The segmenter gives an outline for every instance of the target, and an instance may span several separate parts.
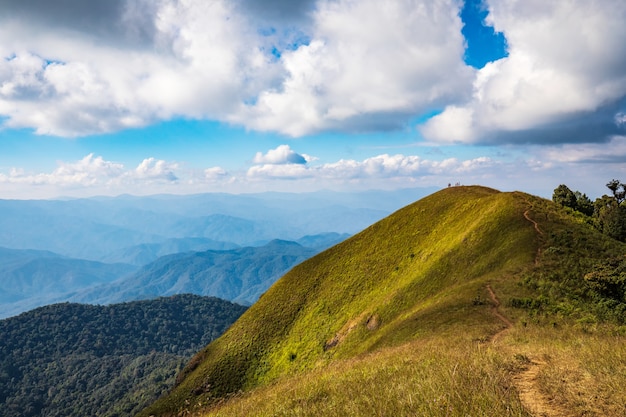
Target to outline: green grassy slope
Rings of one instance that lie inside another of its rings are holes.
[[[454,187],[440,191],[394,213],[355,236],[297,266],[274,285],[223,336],[200,351],[178,378],[178,387],[147,410],[142,415],[171,415],[213,404],[215,415],[417,415],[528,415],[515,392],[513,376],[524,364],[517,360],[527,356],[507,350],[493,351],[485,344],[505,326],[492,311],[486,284],[493,286],[503,301],[502,311],[516,321],[539,328],[559,314],[567,322],[603,320],[610,315],[600,307],[588,308],[585,291],[577,291],[582,275],[594,262],[608,254],[626,253],[626,247],[600,235],[580,220],[558,210],[550,202],[521,193],[503,193],[483,187]],[[237,397],[223,406],[223,398]]]
[[[474,305],[462,296],[470,286],[476,295],[482,282],[506,269],[515,269],[532,262],[537,248],[537,238],[532,226],[522,215],[526,202],[515,195],[480,187],[448,188],[399,211],[348,240],[299,265],[277,282],[225,335],[198,354],[180,377],[180,384],[172,394],[155,405],[153,410],[174,411],[191,399],[207,400],[257,386],[283,376],[311,369],[337,358],[347,358],[385,346],[401,344],[431,330],[431,326],[443,326],[465,319]]]

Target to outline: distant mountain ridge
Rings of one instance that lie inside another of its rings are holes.
[[[110,282],[135,272],[137,267],[132,265],[124,264],[109,264],[93,261],[67,258],[47,251],[23,250],[0,248],[0,314],[0,319],[65,297],[67,293],[72,292],[92,286]]]
[[[128,262],[138,265],[143,256],[150,261],[155,259],[150,250],[158,255],[168,251],[167,246],[188,245],[194,250],[206,250],[208,244],[242,246],[261,245],[273,239],[296,240],[304,236],[331,232],[353,234],[417,197],[428,194],[433,189],[410,189],[387,192],[342,193],[322,192],[297,194],[293,193],[225,194],[218,193],[183,196],[165,195],[142,197],[126,196],[60,200],[0,200],[0,248],[48,250],[68,257],[110,262]],[[133,256],[129,251],[143,245],[157,245]],[[187,239],[206,239],[203,243]],[[211,249],[222,249],[214,245]]]
[[[304,237],[300,240],[306,247],[294,242],[275,240],[261,246],[240,248],[235,245],[198,238],[181,239],[164,246],[158,244],[138,246],[129,252],[127,259],[138,261],[137,256],[150,261],[147,265],[112,264],[68,258],[46,251],[6,249],[0,247],[0,272],[4,278],[0,283],[0,320],[43,305],[67,301],[97,304],[107,304],[146,299],[185,293],[217,297],[247,305],[252,304],[272,284],[293,266],[348,237],[344,234],[327,233]],[[206,246],[231,249],[223,249],[177,252],[157,257],[154,251],[165,252],[178,249],[199,248]]]
[[[216,250],[227,250],[241,247],[235,243],[217,241],[212,239],[195,237],[189,237],[187,238],[171,238],[159,243],[146,243],[120,249],[103,257],[102,262],[121,262],[139,266],[145,265],[156,260],[160,257],[177,253],[197,251]]]
[[[88,289],[70,297],[70,301],[102,304],[141,299],[145,299],[182,293],[189,293],[214,296],[243,304],[251,304],[277,280],[292,267],[318,253],[320,249],[306,248],[295,242],[274,240],[260,247],[247,247],[221,251],[210,250],[206,251],[174,254],[162,257],[143,267],[135,273],[115,282]],[[330,239],[343,237],[340,235],[332,235],[318,238],[316,244],[322,244]],[[312,242],[316,242],[316,237],[308,237]]]
[[[162,295],[155,284],[134,292],[128,287],[117,291],[107,290],[109,297],[84,294],[88,286],[105,285],[127,277],[139,267],[155,262],[161,257],[178,253],[232,250],[244,247],[260,247],[275,239],[298,242],[304,246],[319,251],[339,242],[386,215],[392,210],[431,191],[417,188],[407,190],[346,193],[326,192],[304,193],[264,193],[237,195],[216,193],[181,196],[172,195],[103,197],[60,200],[0,200],[0,247],[15,251],[5,253],[0,269],[5,278],[0,287],[0,318],[10,316],[46,304],[70,300],[109,302],[129,300],[121,293],[132,294],[131,299]],[[313,253],[309,251],[289,260],[273,260],[272,272],[268,268],[256,278],[250,279],[254,267],[245,269],[242,277],[226,277],[223,271],[218,273],[215,284],[200,284],[196,278],[184,284],[169,274],[170,283],[166,285],[163,277],[152,277],[170,294],[185,291],[215,290],[218,295],[250,304],[284,271]],[[227,288],[226,280],[232,280],[233,288]],[[182,271],[181,267],[172,265],[175,270]]]

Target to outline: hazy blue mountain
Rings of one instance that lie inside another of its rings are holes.
[[[6,317],[42,305],[74,299],[78,301],[107,302],[189,292],[204,295],[213,295],[248,303],[252,302],[279,276],[296,263],[385,217],[393,211],[433,191],[433,189],[416,189],[346,193],[333,192],[232,194],[216,193],[180,196],[174,195],[100,197],[81,199],[33,200],[0,200],[0,246],[21,251],[0,253],[0,272],[4,282],[0,284],[0,317]],[[254,252],[248,247],[263,246],[275,239],[301,242],[301,252],[281,259],[282,251],[267,255],[267,259]],[[119,281],[139,266],[172,261],[170,273],[145,272],[142,282],[136,274],[134,282]],[[202,256],[187,252],[230,251],[228,255],[214,252],[216,258],[231,258],[216,266],[205,266]],[[93,286],[107,286],[115,279],[117,288],[109,287],[103,295],[87,289]],[[181,257],[159,258],[179,253]]]
[[[0,319],[64,298],[68,292],[72,292],[95,285],[108,283],[128,275],[135,271],[137,267],[126,264],[107,264],[99,262],[67,258],[47,251],[21,250],[0,248],[0,305]]]
[[[134,300],[145,299],[182,293],[188,293],[213,296],[245,304],[251,304],[279,278],[295,265],[317,254],[320,250],[304,247],[294,242],[275,240],[261,247],[247,247],[224,251],[213,250],[201,252],[184,253],[165,256],[143,267],[131,276],[109,284],[92,288],[73,295],[70,300],[76,302],[104,304]]]
[[[145,197],[125,196],[59,200],[0,200],[0,246],[9,248],[47,250],[66,256],[100,261],[140,263],[142,258],[147,261],[164,252],[158,245],[167,246],[172,239],[203,238],[241,246],[258,245],[274,239],[296,240],[304,236],[325,233],[356,233],[401,207],[432,192],[432,188],[425,189],[417,188],[397,191],[373,191],[357,193],[339,193],[335,192],[234,194],[214,193],[182,196],[160,195]],[[126,251],[143,245],[157,245],[152,247],[145,247],[134,255]]]
[[[104,262],[120,262],[140,266],[145,265],[156,260],[160,257],[177,253],[196,251],[217,250],[226,250],[238,248],[240,246],[233,243],[218,241],[206,238],[192,237],[186,238],[172,238],[160,243],[149,243],[137,245],[122,249],[107,255],[103,259]]]
[[[332,232],[315,235],[310,235],[304,236],[296,241],[300,245],[311,248],[321,251],[335,245],[351,236],[346,233],[341,234]]]
[[[69,257],[96,260],[100,260],[103,255],[117,249],[143,243],[163,242],[164,238],[155,234],[126,228],[117,225],[102,223],[98,217],[99,208],[94,200],[93,211],[83,212],[82,201],[24,200],[0,200],[0,246],[9,248],[47,250]]]

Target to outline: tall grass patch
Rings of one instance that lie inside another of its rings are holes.
[[[228,400],[202,415],[215,417],[258,416],[457,416],[530,416],[524,410],[510,382],[511,367],[500,354],[488,345],[457,338],[444,341],[440,339],[428,339],[362,356],[355,359],[336,362],[333,366],[311,372],[305,376],[286,378],[271,385]]]

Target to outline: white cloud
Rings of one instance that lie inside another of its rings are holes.
[[[201,0],[121,0],[92,2],[93,8],[74,1],[66,11],[55,2],[26,2],[6,0],[6,12],[0,18],[0,113],[4,127],[33,129],[39,134],[75,137],[136,127],[177,117],[218,120],[242,125],[248,128],[296,136],[331,130],[358,132],[400,128],[409,121],[438,109],[446,109],[423,126],[422,133],[429,141],[473,143],[522,142],[599,142],[611,135],[623,135],[626,91],[626,54],[622,53],[626,38],[626,4],[622,0],[540,1],[487,0],[489,23],[506,36],[510,55],[477,71],[463,64],[464,45],[459,14],[460,0],[397,0],[383,3],[373,0],[309,0],[295,4],[276,0],[262,7],[251,1]]]
[[[220,167],[212,167],[204,170],[204,179],[205,179],[209,181],[218,181],[227,177],[228,176],[228,172],[222,168]]]
[[[127,175],[128,177],[149,180],[153,180],[171,182],[177,181],[178,177],[175,175],[175,171],[179,168],[177,163],[169,163],[163,160],[157,160],[154,158],[147,158],[142,161],[134,171],[130,171]]]
[[[7,175],[0,172],[0,183],[5,184],[42,185],[48,185],[71,188],[108,187],[121,190],[125,187],[155,183],[175,183],[178,179],[176,172],[179,168],[177,164],[151,158],[144,159],[135,169],[126,169],[123,164],[105,160],[100,156],[90,154],[76,162],[58,162],[58,167],[50,173],[28,173],[20,168],[12,168]]]
[[[507,40],[509,56],[487,65],[479,71],[474,82],[473,99],[464,105],[449,105],[443,113],[433,118],[423,126],[422,133],[429,140],[444,142],[590,142],[604,140],[607,135],[619,133],[615,118],[626,95],[626,55],[623,50],[626,39],[626,3],[621,0],[608,0],[600,2],[589,0],[576,1],[558,0],[547,2],[536,0],[529,1],[487,0],[490,12],[488,19],[498,31],[503,32]]]
[[[50,24],[46,31],[37,29],[37,21],[0,18],[0,81],[0,113],[8,118],[4,125],[15,128],[33,128],[37,133],[70,137],[120,130],[178,116],[219,119],[230,113],[237,104],[271,84],[275,74],[270,61],[261,51],[263,41],[245,17],[234,12],[234,6],[227,1],[163,0],[152,14],[154,29],[149,47],[130,45],[113,37],[102,39],[88,32],[81,36]],[[145,24],[145,17],[127,8],[122,20],[109,22],[114,27],[124,24],[129,29],[135,24]],[[128,0],[128,6],[140,0]]]
[[[252,161],[256,164],[306,164],[307,160],[306,156],[298,154],[289,147],[289,145],[279,145],[276,149],[270,150],[265,154],[258,151]]]
[[[577,145],[567,144],[558,146],[544,147],[535,151],[549,161],[564,163],[597,163],[608,164],[613,163],[622,164],[626,164],[626,136],[613,136],[607,143],[575,144]]]
[[[241,1],[163,0],[155,3],[142,0],[122,0],[110,5],[101,1],[98,7],[106,12],[101,17],[84,7],[73,8],[71,20],[42,3],[41,8],[50,10],[47,14],[14,2],[14,13],[0,17],[0,101],[0,113],[8,118],[3,124],[15,128],[33,128],[37,133],[71,137],[119,130],[180,116],[234,122],[253,129],[277,131],[295,136],[329,129],[356,130],[384,129],[401,127],[415,114],[468,95],[472,71],[463,64],[463,38],[460,33],[459,2],[452,0],[399,0],[382,4],[373,0],[320,0],[314,8],[309,1],[301,7],[288,7],[296,21],[281,19],[274,11],[258,18],[257,6]],[[278,25],[274,32],[265,30],[268,22]],[[314,9],[310,19],[303,19],[305,12]],[[279,59],[271,52],[277,47],[281,50]],[[89,22],[94,30],[88,30],[80,21]],[[278,2],[273,10],[284,6]],[[292,28],[293,21],[302,26]]]
[[[440,161],[429,160],[413,155],[393,155],[383,154],[360,161],[348,159],[343,159],[336,162],[312,166],[295,164],[281,165],[266,164],[251,167],[246,174],[249,179],[296,179],[313,178],[322,182],[329,180],[343,182],[347,180],[362,180],[366,182],[372,179],[378,180],[385,179],[412,179],[434,175],[451,176],[467,173],[473,173],[491,168],[497,164],[489,158],[483,157],[462,161],[455,158],[451,158]]]
[[[101,156],[95,157],[91,153],[75,163],[70,163],[59,161],[58,166],[52,173],[46,173],[28,174],[23,169],[17,168],[11,168],[9,175],[4,174],[0,174],[0,183],[9,183],[37,185],[47,184],[51,185],[87,187],[112,181],[120,177],[124,174],[124,165],[109,161],[105,161]]]
[[[0,171],[0,193],[2,198],[48,198],[62,196],[83,197],[97,195],[115,195],[126,193],[141,195],[164,193],[184,194],[210,192],[308,191],[321,189],[344,190],[387,189],[418,186],[444,186],[448,183],[479,184],[505,190],[521,190],[550,198],[553,189],[559,184],[564,183],[593,197],[602,195],[607,180],[626,177],[626,136],[617,136],[605,144],[542,146],[533,146],[528,154],[520,153],[521,147],[509,146],[510,155],[458,158],[428,159],[417,155],[383,154],[361,160],[347,159],[324,163],[290,164],[257,164],[246,170],[229,172],[220,167],[210,167],[202,169],[188,168],[172,162],[147,157],[133,168],[90,154],[75,162],[58,162],[58,167],[50,172],[30,172],[18,167]]]
[[[320,1],[314,17],[312,41],[293,51],[286,51],[281,59],[287,73],[280,88],[264,90],[253,105],[242,106],[241,111],[232,115],[231,120],[255,129],[277,131],[293,136],[297,136],[328,129],[351,130],[376,130],[394,128],[404,125],[411,115],[418,114],[431,107],[458,100],[468,94],[472,70],[463,64],[464,43],[460,32],[459,3],[454,1],[401,1],[381,3],[373,0],[345,0],[341,1]]]

